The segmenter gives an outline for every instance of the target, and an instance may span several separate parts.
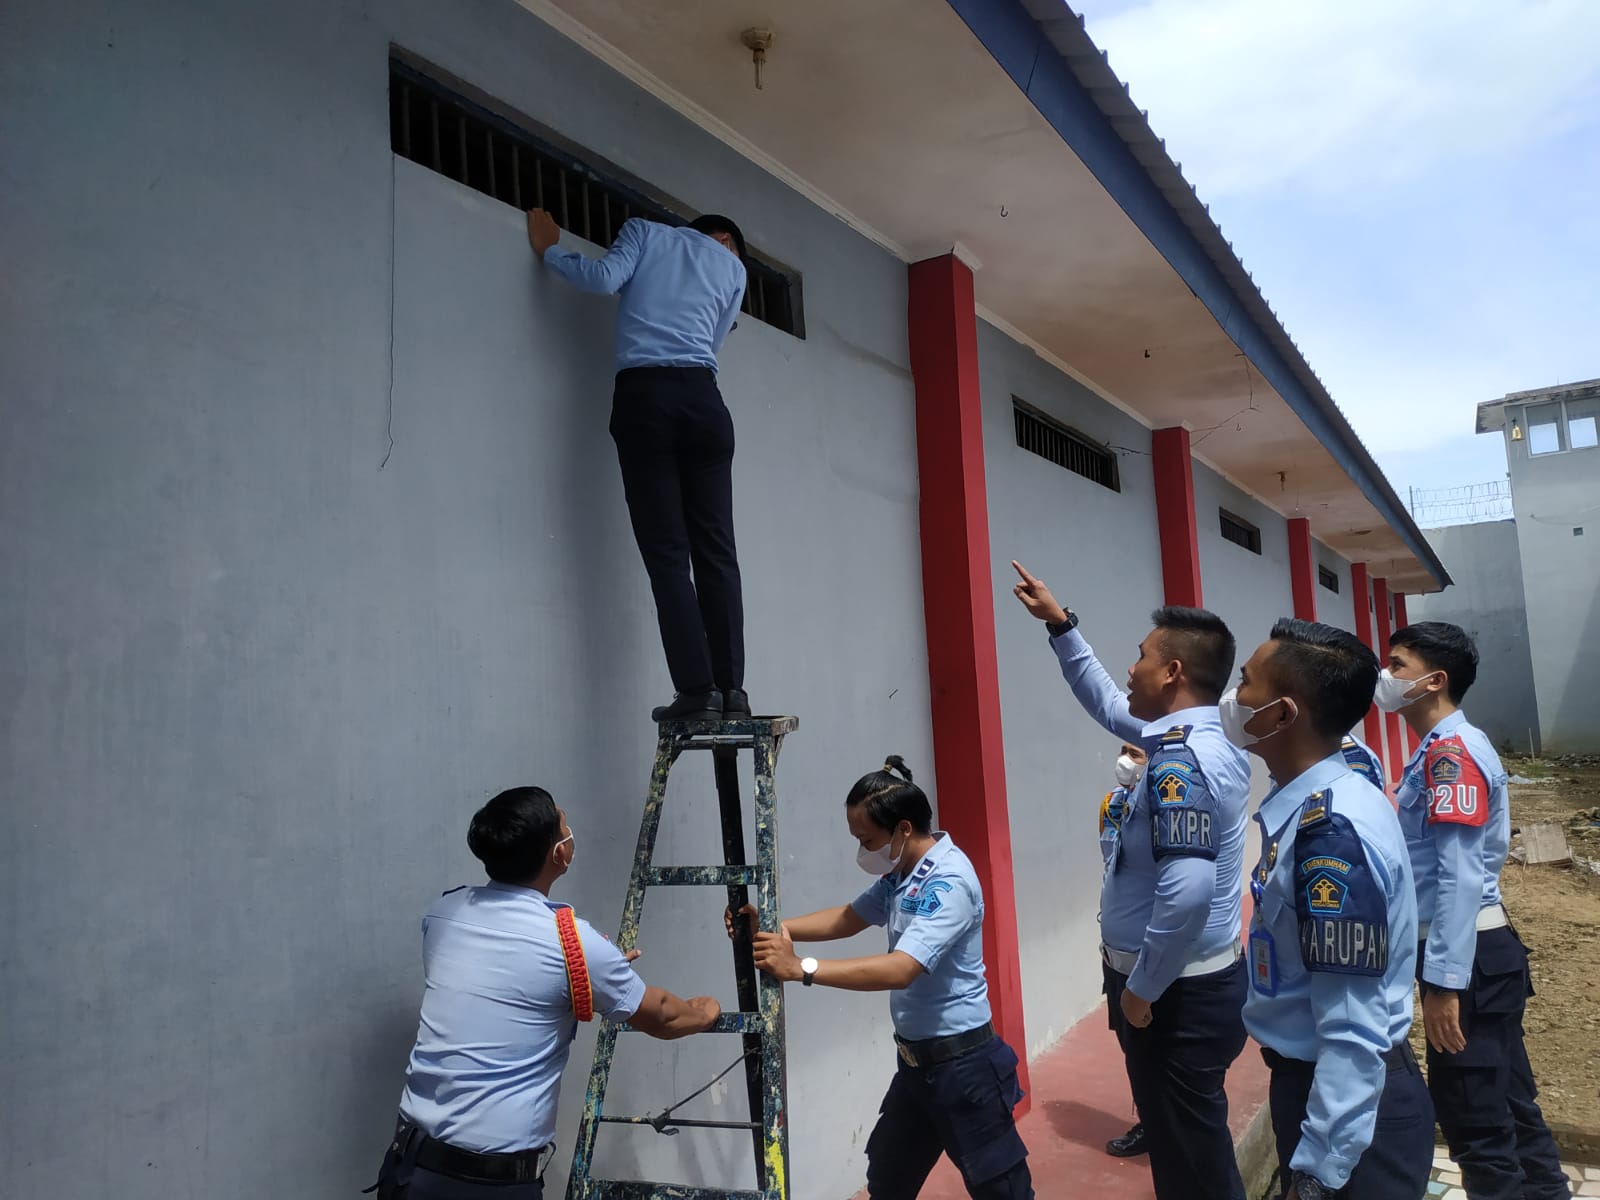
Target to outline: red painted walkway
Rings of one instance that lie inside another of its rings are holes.
[[[1038,1200],[1068,1200],[1074,1198],[1117,1200],[1154,1200],[1146,1157],[1120,1161],[1104,1153],[1104,1142],[1125,1132],[1135,1120],[1121,1054],[1101,1007],[1078,1022],[1054,1048],[1031,1063],[1032,1109],[1020,1122]],[[1237,1142],[1266,1101],[1268,1076],[1257,1046],[1250,1041],[1229,1074],[1230,1122]],[[943,1157],[921,1192],[921,1200],[959,1200],[967,1195],[959,1175],[947,1158]]]

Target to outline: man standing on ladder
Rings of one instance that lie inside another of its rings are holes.
[[[491,882],[482,887],[458,887],[438,899],[422,922],[426,988],[396,1129],[375,1185],[380,1200],[541,1200],[543,1173],[554,1151],[558,1089],[578,1022],[599,1015],[660,1039],[671,1040],[709,1029],[720,1014],[720,1004],[708,995],[685,1000],[643,982],[630,965],[638,951],[624,954],[548,893],[573,863],[575,839],[563,813],[542,787],[520,787],[499,794],[475,814],[468,832],[468,848],[483,862]]]
[[[703,215],[684,228],[633,218],[624,223],[609,251],[599,260],[559,249],[560,229],[550,213],[533,209],[526,220],[532,250],[554,271],[582,291],[621,295],[615,334],[616,379],[610,430],[616,444],[633,531],[651,583],[661,636],[675,692],[674,701],[653,711],[655,721],[747,717],[751,712],[745,691],[742,589],[735,544],[732,505],[733,424],[717,385],[718,352],[735,322],[746,289],[745,244],[739,228],[725,216]]]
[[[1013,563],[1021,578],[1013,591],[1029,613],[1047,624],[1050,645],[1074,696],[1091,717],[1116,736],[1140,744],[1150,760],[1134,791],[1102,888],[1101,923],[1108,1020],[1122,1047],[1139,1119],[1147,1134],[1153,1185],[1158,1200],[1245,1200],[1228,1121],[1225,1076],[1247,1040],[1241,1013],[1247,981],[1239,941],[1250,770],[1246,754],[1225,739],[1216,707],[1232,670],[1236,642],[1222,619],[1204,609],[1171,607],[1156,610],[1123,694],[1077,629],[1079,619],[1019,564]]]
[[[779,980],[859,991],[888,991],[900,1062],[866,1146],[868,1191],[873,1200],[913,1200],[942,1153],[947,1153],[961,1173],[969,1194],[979,1200],[1031,1200],[1033,1193],[1026,1149],[1015,1127],[1013,1111],[1024,1095],[1017,1081],[1017,1055],[992,1028],[982,950],[983,893],[971,862],[945,833],[933,830],[931,805],[900,757],[891,755],[882,768],[859,779],[845,800],[848,829],[858,841],[857,863],[877,881],[851,903],[780,922],[782,930],[754,935],[755,966]],[[887,954],[825,961],[797,957],[793,943],[839,940],[865,930],[870,925],[887,926],[890,950]],[[734,936],[733,913],[728,913],[728,933]]]

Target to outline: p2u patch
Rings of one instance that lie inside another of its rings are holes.
[[[1424,766],[1424,781],[1428,791],[1428,818],[1431,823],[1453,823],[1477,828],[1487,823],[1490,789],[1486,779],[1458,735],[1435,740],[1428,748]]]

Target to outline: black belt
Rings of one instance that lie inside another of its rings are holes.
[[[1285,1056],[1267,1047],[1263,1047],[1262,1052],[1263,1059],[1270,1069],[1276,1070],[1280,1069],[1314,1071],[1316,1063]],[[1416,1061],[1412,1048],[1408,1041],[1403,1041],[1381,1054],[1382,1060],[1389,1069],[1396,1069],[1415,1065]]]
[[[616,377],[618,381],[626,379],[643,379],[667,377],[704,377],[714,381],[717,373],[711,368],[698,365],[669,365],[663,364],[628,367],[618,370]]]
[[[467,1150],[430,1137],[402,1117],[397,1124],[396,1143],[404,1150],[414,1137],[420,1140],[415,1149],[414,1163],[423,1169],[462,1180],[495,1183],[522,1183],[540,1180],[554,1153],[554,1142],[541,1148],[502,1153],[489,1153]]]
[[[991,1041],[996,1035],[991,1021],[981,1026],[959,1034],[929,1039],[910,1041],[895,1035],[897,1051],[902,1061],[910,1067],[927,1068],[955,1059]]]

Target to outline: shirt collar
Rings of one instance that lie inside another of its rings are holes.
[[[549,903],[548,897],[537,889],[492,880],[484,885],[485,890],[491,890],[513,895],[528,895]]]
[[[1454,732],[1462,725],[1466,723],[1465,714],[1458,708],[1440,720],[1423,740],[1424,743],[1437,737],[1447,736]]]
[[[1259,808],[1260,819],[1269,831],[1274,830],[1287,821],[1308,796],[1327,787],[1349,770],[1341,752],[1336,752],[1316,763],[1288,782],[1273,788],[1262,801]]]
[[[1150,740],[1158,738],[1173,728],[1185,725],[1198,727],[1207,725],[1214,726],[1220,724],[1217,706],[1196,706],[1176,711],[1158,718],[1145,725],[1141,733],[1142,740]]]
[[[933,835],[936,839],[934,844],[918,861],[910,870],[902,875],[891,875],[891,880],[896,889],[911,879],[927,872],[923,870],[925,864],[930,872],[933,865],[943,858],[954,844],[945,832],[936,830]]]

